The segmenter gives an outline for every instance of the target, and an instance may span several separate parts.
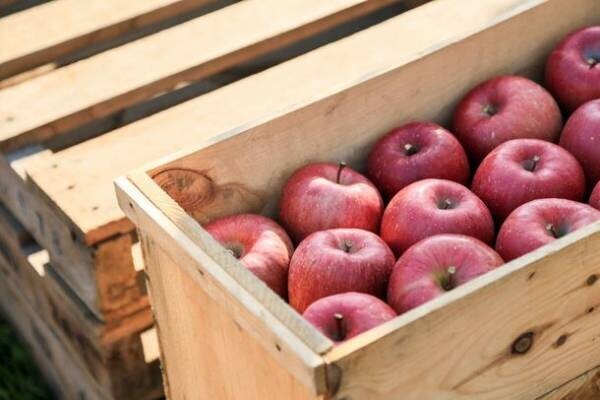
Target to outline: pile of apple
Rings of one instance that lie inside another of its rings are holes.
[[[435,123],[413,122],[392,130],[376,143],[368,157],[367,177],[343,164],[315,163],[297,169],[284,186],[280,202],[280,225],[264,216],[249,214],[235,215],[212,221],[205,228],[246,267],[333,341],[341,342],[393,318],[508,262],[600,219],[600,25],[573,32],[554,49],[546,65],[546,85],[559,102],[545,89],[534,82],[519,76],[496,77],[475,87],[460,102],[454,114],[452,133]],[[558,102],[569,117],[565,125]],[[590,192],[589,205],[582,203]]]

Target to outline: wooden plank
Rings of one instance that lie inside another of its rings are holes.
[[[596,400],[600,398],[600,366],[585,373],[551,392],[536,400]]]
[[[55,60],[77,50],[112,38],[188,11],[213,0],[158,0],[130,1],[108,0],[86,0],[84,8],[79,0],[57,0],[0,19],[1,50],[0,55],[0,79]]]
[[[0,146],[6,151],[49,138],[98,118],[103,117],[164,91],[171,90],[181,83],[200,79],[293,42],[390,3],[395,0],[368,1],[364,0],[332,0],[325,2],[318,0],[247,0],[92,57],[0,91],[0,104],[4,105],[0,112]]]
[[[154,312],[165,316],[156,307],[166,301],[176,303],[169,306],[171,315],[179,314],[178,320],[157,325],[162,353],[168,358],[164,335],[175,336],[191,347],[186,351],[185,346],[172,351],[183,356],[193,352],[197,355],[204,353],[212,341],[225,335],[235,343],[244,342],[254,354],[265,354],[259,359],[269,359],[281,366],[282,374],[291,374],[303,385],[310,389],[313,395],[323,393],[326,385],[322,362],[318,354],[325,352],[332,347],[332,342],[314,329],[280,298],[243,268],[223,261],[226,255],[207,234],[189,239],[160,211],[150,204],[134,185],[124,178],[118,181],[118,191],[124,207],[129,207],[124,191],[136,198],[136,209],[128,208],[129,215],[143,226],[143,231],[153,233],[151,248],[143,244],[146,236],[142,237],[142,241],[150,287],[162,283],[172,285],[183,282],[187,289],[176,295],[155,299],[154,296],[163,296],[166,292],[159,289],[152,291]],[[235,329],[215,328],[220,333],[205,333],[212,337],[208,342],[194,343],[198,338],[192,327],[206,326],[208,322],[200,323],[203,314],[190,310],[193,315],[189,320],[187,308],[181,308],[186,301],[192,301],[214,317],[220,315],[219,322]],[[177,268],[165,275],[164,282],[158,275],[159,271],[149,271],[148,262],[154,262],[152,252],[163,254],[163,248],[173,254],[178,247],[177,262],[184,266],[181,271]],[[154,188],[158,196],[162,193],[161,204],[183,224],[196,223],[175,204],[144,174],[135,181],[146,189]],[[218,364],[228,371],[230,359],[228,349],[213,354],[214,362],[200,363],[191,358],[184,363],[193,368],[214,368]],[[238,368],[250,361],[240,354],[241,362],[231,367]],[[202,249],[196,245],[198,239],[204,245]],[[173,381],[168,381],[167,388],[173,388]],[[171,333],[162,333],[162,329],[171,329]],[[218,339],[220,344],[213,343],[220,348],[224,342]],[[224,263],[225,269],[215,263]]]

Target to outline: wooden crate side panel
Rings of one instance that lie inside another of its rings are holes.
[[[317,161],[345,161],[360,170],[373,143],[390,129],[411,120],[432,120],[446,125],[457,102],[475,84],[498,74],[518,73],[537,77],[550,50],[566,33],[579,27],[591,24],[600,19],[600,3],[593,0],[495,1],[483,8],[477,1],[470,6],[462,2],[439,0],[413,11],[412,15],[419,15],[423,19],[415,20],[406,18],[406,24],[395,27],[394,38],[419,37],[419,41],[403,41],[394,48],[406,58],[390,71],[365,70],[359,81],[345,82],[344,90],[303,107],[297,106],[259,121],[223,133],[198,145],[199,150],[170,163],[157,166],[149,172],[194,218],[203,223],[219,216],[242,212],[258,212],[275,215],[281,186],[295,169],[307,163]],[[453,14],[451,5],[461,10]],[[418,45],[428,44],[432,47],[423,48]],[[369,43],[359,43],[368,49]],[[546,21],[557,21],[549,25]]]
[[[595,400],[600,399],[600,366],[589,371],[536,400]]]
[[[331,348],[332,343],[312,327],[260,281],[242,267],[236,266],[237,272],[233,273],[234,278],[220,266],[192,241],[186,239],[185,235],[146,199],[142,196],[137,188],[125,178],[118,180],[118,195],[121,206],[126,207],[130,217],[139,222],[140,230],[177,259],[178,265],[192,279],[197,291],[203,291],[220,310],[239,325],[241,334],[248,337],[248,342],[253,342],[300,382],[315,393],[324,393],[326,389],[323,361],[319,354]],[[144,184],[154,186],[156,190],[166,196],[146,175],[140,175],[145,179]],[[179,210],[181,217],[196,223],[171,201],[175,210]],[[159,301],[153,297],[158,295],[156,290],[150,293],[155,308]],[[160,337],[161,318],[155,310]],[[152,286],[152,273],[149,272],[150,286]],[[164,344],[161,340],[161,349],[166,352]],[[170,292],[163,295],[169,298]],[[144,249],[144,253],[148,254],[148,249]]]
[[[30,181],[23,177],[23,163],[34,163],[49,155],[47,151],[33,148],[32,155],[19,158],[11,162],[5,155],[0,155],[0,199],[25,228],[49,254],[55,270],[85,304],[96,317],[108,323],[119,320],[148,306],[143,285],[139,283],[138,274],[135,270],[129,248],[133,242],[133,226],[128,220],[126,233],[111,238],[94,246],[87,245],[84,238],[63,222],[60,213],[47,199],[44,194],[34,188]]]
[[[78,0],[58,0],[0,19],[0,34],[3,50],[0,54],[0,79],[55,60],[77,50],[141,28],[148,25],[183,13],[214,0],[151,0],[122,2],[118,0],[87,0],[84,8]]]
[[[0,91],[0,103],[5,105],[0,111],[0,147],[6,151],[12,150],[47,139],[96,119],[104,117],[164,91],[172,90],[179,84],[201,79],[232,66],[247,61],[350,19],[388,4],[395,0],[368,1],[361,0],[246,0],[174,27],[102,53]],[[73,96],[73,86],[78,88],[77,95]],[[42,91],[46,96],[37,96]]]
[[[334,369],[341,371],[341,384],[336,398],[380,400],[401,397],[406,400],[437,399],[475,399],[479,400],[534,399],[598,365],[600,352],[600,223],[595,223],[560,240],[512,262],[386,324],[365,334],[361,337],[336,348],[326,356]]]
[[[229,312],[225,310],[196,285],[193,279],[153,241],[147,237],[143,237],[150,289],[153,294],[154,308],[158,322],[159,339],[161,344],[163,367],[166,371],[168,382],[168,398],[173,399],[197,398],[228,400],[262,400],[266,399],[315,400],[325,398],[314,394],[277,362],[249,335]]]

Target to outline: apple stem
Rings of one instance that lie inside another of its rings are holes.
[[[497,112],[496,108],[490,104],[487,104],[484,106],[482,111],[490,117],[496,114]]]
[[[352,243],[348,241],[345,240],[343,243],[344,247],[344,251],[347,253],[349,253],[352,248]]]
[[[452,202],[448,199],[444,199],[440,207],[440,208],[444,210],[448,209],[452,207]]]
[[[455,286],[455,284],[454,279],[455,281],[456,268],[455,266],[451,266],[447,268],[447,275],[443,281],[442,286],[444,290],[448,291],[452,290]]]
[[[600,61],[594,57],[589,57],[586,61],[588,65],[592,68],[597,65]]]
[[[336,183],[340,183],[341,176],[342,170],[348,165],[343,161],[339,163],[339,165],[336,178]]]
[[[527,160],[525,163],[524,168],[529,171],[532,172],[536,169],[537,165],[540,160],[540,157],[536,155],[531,160]]]
[[[344,317],[343,315],[339,313],[334,313],[334,317],[336,324],[336,330],[334,339],[337,341],[341,341],[345,339],[346,335],[346,328],[345,324]]]
[[[416,154],[418,151],[417,147],[409,143],[408,143],[404,145],[405,153],[408,157],[409,156]]]
[[[549,223],[549,224],[546,225],[546,230],[550,233],[551,233],[554,238],[559,238],[559,235],[557,231],[556,230],[554,225]]]

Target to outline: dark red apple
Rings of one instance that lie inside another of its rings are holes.
[[[600,210],[600,180],[596,185],[592,192],[589,200],[589,204],[593,207],[599,210]]]
[[[376,188],[367,178],[343,164],[316,163],[302,167],[293,174],[285,184],[280,202],[280,220],[295,241],[299,242],[313,232],[336,228],[356,228],[377,232],[384,206],[381,196]]]
[[[511,139],[524,138],[534,138],[554,142],[558,141],[562,124],[562,118],[560,110],[556,102],[546,90],[535,82],[519,76],[500,76],[487,81],[480,84],[470,91],[462,100],[455,111],[453,121],[453,131],[474,161],[479,162],[498,145]]]
[[[413,122],[393,130],[387,134],[376,143],[369,156],[367,164],[368,175],[386,198],[390,199],[400,190],[409,184],[422,179],[431,178],[449,179],[466,185],[470,177],[469,161],[464,150],[456,138],[449,132],[437,124],[429,122]]]
[[[583,199],[585,191],[585,177],[581,166],[573,156],[561,147],[552,143],[534,139],[517,139],[506,142],[499,146],[486,157],[478,168],[473,178],[472,187],[473,192],[481,198],[489,208],[493,215],[499,220],[503,220],[517,207],[532,200],[543,198],[562,198],[579,201]]]
[[[409,185],[396,194],[387,207],[382,218],[381,237],[391,248],[398,255],[419,241],[430,236],[443,233],[455,233],[469,235],[491,244],[494,237],[494,225],[492,217],[484,203],[464,186],[452,181],[437,179],[426,179]]]
[[[358,229],[332,229],[313,233],[300,243],[291,259],[288,278],[289,302],[297,311],[302,312],[312,303],[321,298],[335,294],[352,291],[370,294],[380,297],[384,296],[390,273],[395,261],[394,255],[385,243],[374,233]]]
[[[285,299],[287,294],[287,280],[289,263],[293,252],[293,245],[285,230],[272,220],[263,216],[254,214],[239,214],[214,220],[203,227],[210,234],[249,270],[253,273],[275,292]]]
[[[336,343],[340,343],[371,329],[394,318],[396,314],[392,308],[384,302],[376,297],[367,294],[354,292],[347,292],[322,298],[314,302],[304,311],[303,316],[326,336]]]
[[[522,205],[512,212],[504,222],[499,232],[496,244],[496,250],[507,262],[532,251],[593,222],[600,220],[600,212],[588,205],[569,200],[552,198],[531,201]]]
[[[584,103],[593,99],[600,98],[600,26],[591,26],[572,33],[560,42],[550,55],[546,65],[545,78],[547,86],[567,111],[571,112]]]
[[[448,291],[494,269],[503,264],[502,258],[491,248],[479,240],[469,236],[452,234],[442,234],[427,238],[410,247],[400,258],[395,265],[390,279],[388,291],[388,302],[398,314],[405,312],[433,299]]]
[[[593,188],[596,183],[600,180],[600,98],[586,103],[577,109],[568,120],[565,126],[560,139],[560,145],[569,151],[581,164],[585,172],[589,187]],[[600,73],[600,67],[598,69]]]

